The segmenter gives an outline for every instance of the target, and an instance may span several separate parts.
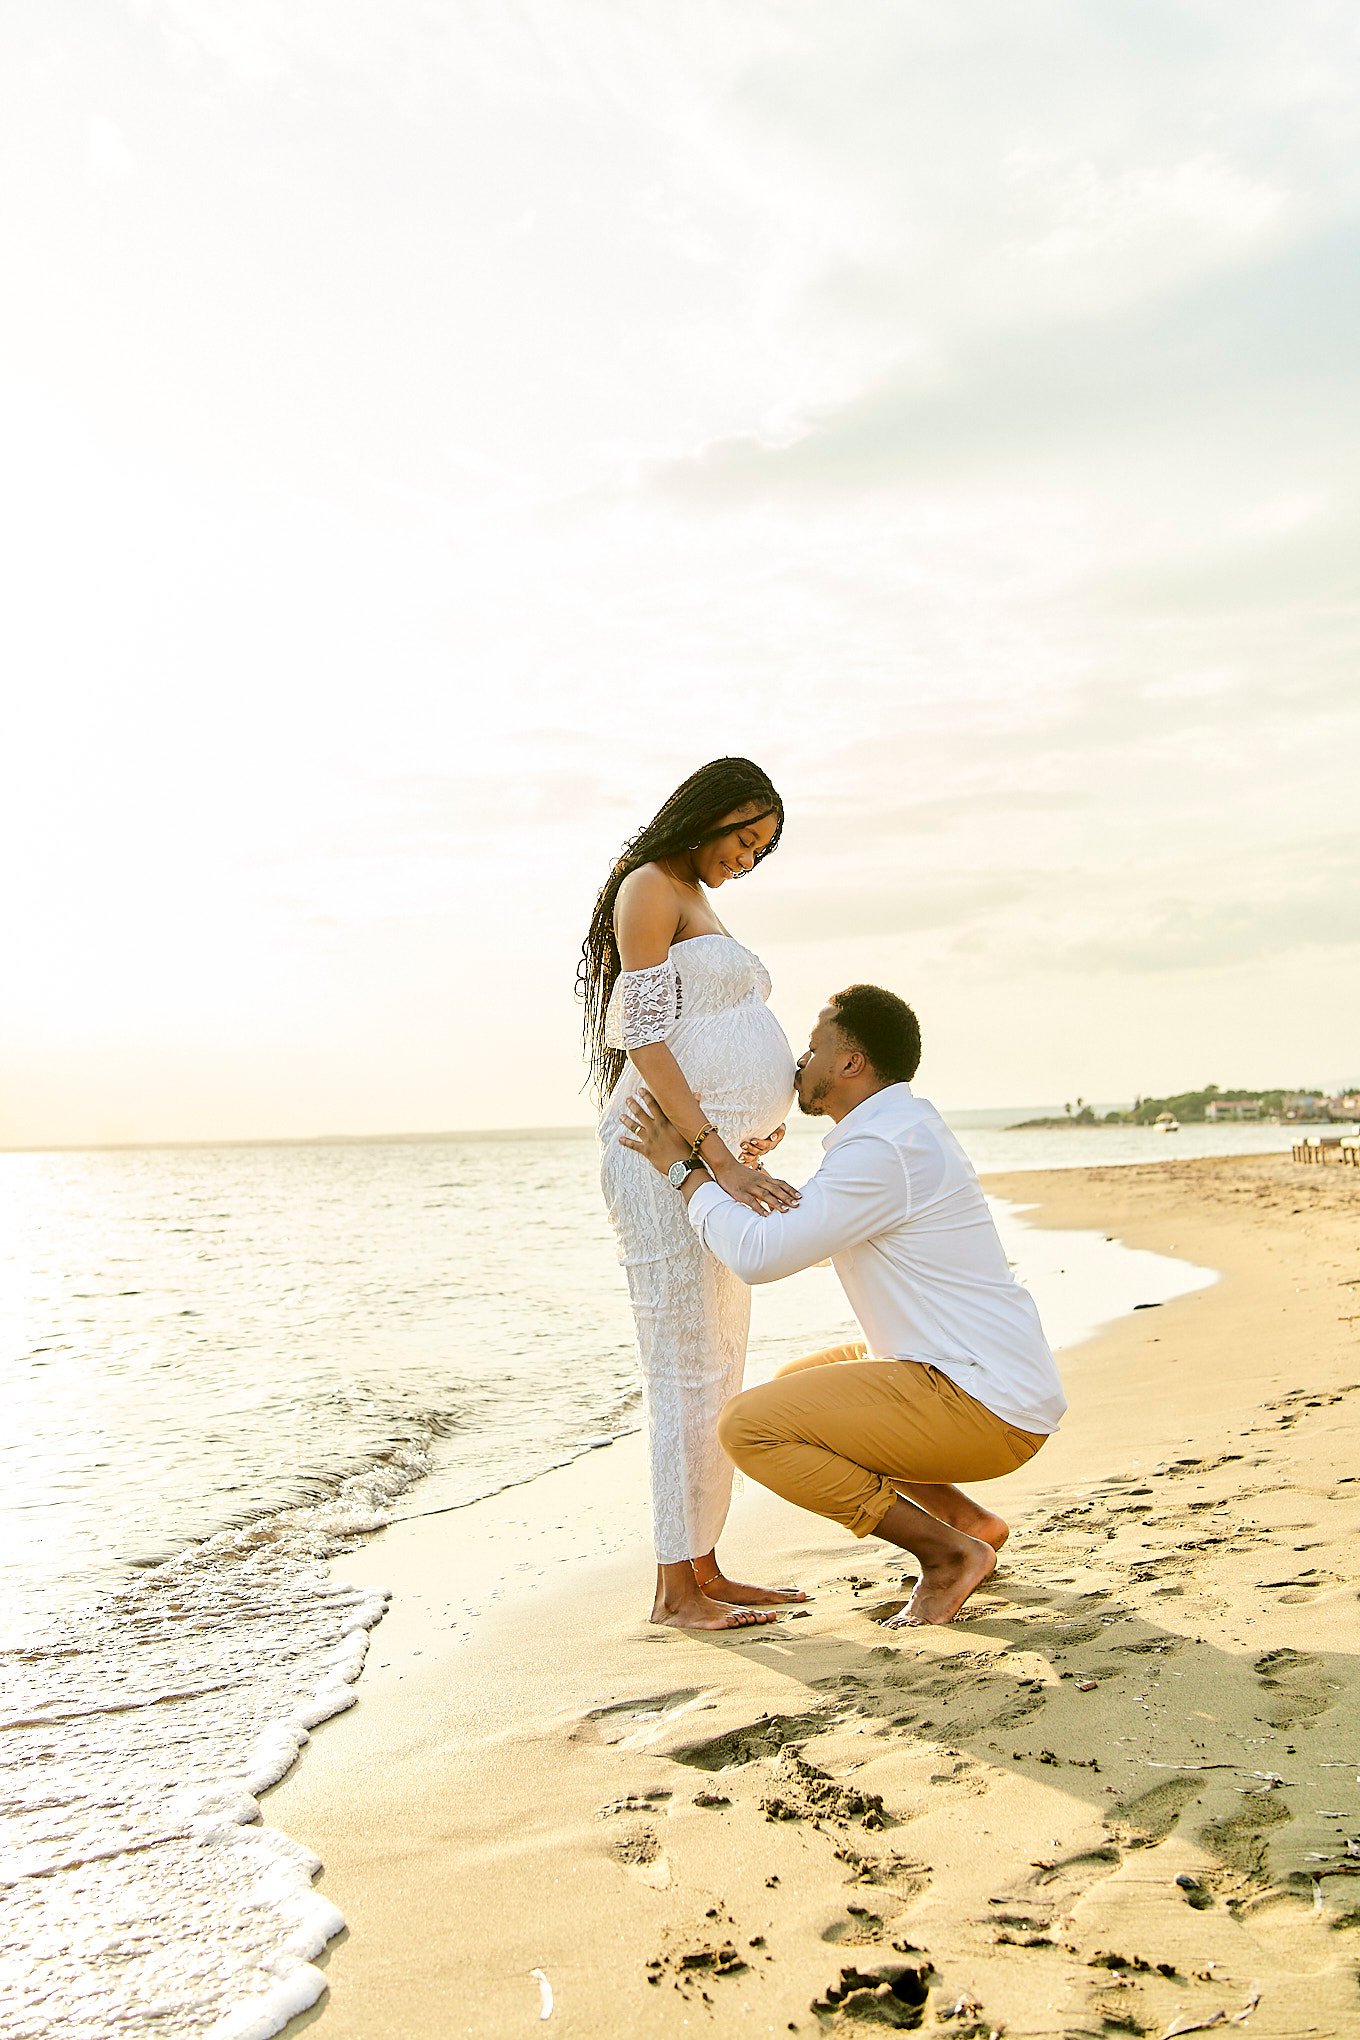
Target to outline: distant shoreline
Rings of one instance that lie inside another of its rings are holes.
[[[1001,1130],[1008,1132],[1050,1130],[1109,1131],[1158,1131],[1158,1121],[1108,1117],[1102,1118],[1062,1116],[1029,1119],[1009,1125]],[[1354,1116],[1339,1120],[1328,1118],[1288,1120],[1277,1117],[1211,1120],[1201,1117],[1179,1119],[1176,1127],[1239,1125],[1268,1127],[1344,1127],[1356,1123]]]
[[[1280,1127],[1348,1125],[1360,1119],[1360,1087],[1262,1087],[1256,1090],[1209,1085],[1158,1096],[1139,1093],[1130,1106],[1101,1107],[1078,1096],[1059,1112],[1052,1108],[1008,1125],[1005,1131],[1052,1130],[1074,1126],[1115,1126],[1170,1130],[1197,1125],[1246,1124]]]

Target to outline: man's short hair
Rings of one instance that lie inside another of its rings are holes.
[[[913,1009],[895,993],[871,984],[856,984],[834,995],[829,1001],[836,1024],[843,1036],[862,1052],[880,1079],[887,1083],[911,1080],[919,1067],[921,1051],[920,1027]]]

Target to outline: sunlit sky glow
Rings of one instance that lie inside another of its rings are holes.
[[[0,326],[0,453],[4,498],[0,1145],[584,1123],[574,965],[592,898],[620,842],[702,758],[741,749],[768,767],[789,807],[781,851],[718,907],[769,964],[795,1046],[830,989],[872,977],[913,998],[927,1039],[921,1086],[946,1105],[1131,1095],[1203,1082],[1360,1083],[1360,699],[1355,666],[1360,317],[1360,28],[1350,10],[1197,4],[641,4],[300,0],[20,0],[0,24],[0,245],[10,310]]]

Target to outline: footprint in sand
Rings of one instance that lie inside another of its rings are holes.
[[[1172,1831],[1186,1808],[1204,1792],[1204,1780],[1189,1776],[1176,1776],[1161,1782],[1130,1798],[1116,1803],[1106,1816],[1106,1824],[1112,1834],[1128,1848],[1143,1848],[1162,1842]]]
[[[609,1843],[609,1853],[615,1862],[635,1875],[653,1889],[668,1889],[672,1882],[670,1867],[656,1831],[649,1826],[639,1825],[614,1836]]]
[[[846,1908],[846,1916],[834,1920],[821,1931],[821,1940],[835,1945],[858,1947],[875,1946],[891,1939],[892,1929],[884,1916],[862,1905],[851,1905]]]
[[[1206,1881],[1232,1906],[1272,1887],[1269,1860],[1269,1830],[1292,1819],[1289,1807],[1278,1793],[1270,1789],[1244,1792],[1240,1809],[1226,1818],[1205,1825],[1200,1839],[1219,1857],[1222,1868],[1210,1874]]]
[[[778,1790],[761,1798],[759,1805],[767,1820],[854,1822],[871,1831],[898,1824],[885,1808],[881,1796],[838,1783],[831,1775],[805,1760],[797,1747],[785,1747],[780,1753],[776,1769]]]
[[[966,1796],[984,1796],[991,1788],[992,1779],[989,1771],[971,1759],[960,1755],[956,1757],[943,1768],[930,1774],[928,1781],[931,1786],[949,1785]]]
[[[914,1966],[879,1966],[865,1972],[852,1967],[842,1969],[838,1978],[810,2008],[820,2019],[833,2015],[837,2027],[876,2025],[898,2030],[920,2029],[926,2016],[933,1965],[926,1960]],[[964,2026],[961,2031],[982,2031],[981,2027]]]
[[[640,1749],[654,1744],[677,1721],[687,1714],[715,1704],[717,1689],[679,1689],[668,1693],[614,1703],[590,1710],[574,1733],[627,1749]]]
[[[703,1771],[716,1772],[775,1756],[788,1744],[825,1732],[838,1724],[841,1714],[830,1701],[812,1712],[796,1715],[764,1715],[754,1722],[707,1740],[669,1752],[672,1760]]]
[[[1122,1861],[1121,1850],[1111,1842],[1091,1849],[1078,1851],[1068,1856],[1036,1861],[1033,1876],[1027,1883],[1033,1888],[1043,1890],[1043,1904],[1057,1912],[1067,1912],[1094,1884],[1113,1873]]]
[[[698,1997],[712,2010],[728,1978],[746,1978],[755,1964],[771,1960],[762,1933],[745,1940],[738,1936],[732,1913],[720,1901],[706,1909],[702,1922],[673,1921],[664,1928],[661,1951],[646,1963],[646,1981],[655,1988],[668,1984],[686,1998]]]
[[[1293,1587],[1278,1594],[1280,1604],[1313,1606],[1350,1594],[1350,1586],[1333,1573],[1313,1568],[1310,1576]]]
[[[1261,1717],[1272,1727],[1285,1730],[1300,1721],[1312,1721],[1334,1704],[1338,1686],[1326,1677],[1322,1663],[1315,1655],[1281,1647],[1257,1659],[1254,1668],[1259,1684],[1271,1696]]]
[[[930,1886],[932,1876],[928,1866],[897,1856],[870,1858],[859,1855],[853,1848],[845,1846],[837,1850],[838,1857],[852,1866],[855,1884],[872,1888],[874,1903],[847,1901],[844,1912],[821,1930],[821,1939],[833,1945],[849,1947],[872,1947],[887,1943],[899,1951],[913,1951],[913,1944],[901,1938],[900,1929],[908,1911]]]
[[[1077,1616],[1035,1623],[1024,1632],[1027,1646],[1043,1650],[1064,1649],[1085,1644],[1104,1635],[1104,1626],[1099,1619]]]
[[[657,1789],[626,1796],[609,1802],[597,1810],[597,1818],[608,1819],[621,1815],[632,1813],[655,1814],[663,1808],[671,1796],[669,1791]]]
[[[885,1892],[896,1903],[895,1912],[899,1912],[910,1906],[928,1890],[932,1881],[930,1867],[906,1857],[894,1855],[871,1857],[862,1854],[846,1841],[836,1849],[837,1859],[848,1866],[854,1884]]]
[[[995,1730],[1007,1729],[1018,1725],[1029,1716],[1042,1709],[1045,1705],[1046,1693],[1043,1682],[1037,1681],[1011,1686],[1003,1705],[992,1717],[988,1725]]]
[[[1112,1642],[1110,1648],[1114,1651],[1139,1655],[1169,1655],[1184,1648],[1188,1639],[1172,1635],[1159,1638],[1130,1640],[1125,1642]]]

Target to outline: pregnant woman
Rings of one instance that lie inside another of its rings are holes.
[[[652,1620],[684,1628],[725,1629],[772,1621],[777,1604],[807,1598],[798,1591],[747,1586],[724,1577],[714,1549],[730,1504],[732,1469],[717,1439],[717,1413],[741,1385],[750,1315],[750,1289],[704,1249],[688,1221],[684,1199],[640,1154],[619,1144],[622,1108],[643,1084],[692,1145],[691,1154],[733,1197],[763,1212],[797,1202],[794,1189],[749,1163],[778,1141],[793,1095],[795,1058],[767,1003],[771,982],[760,960],[722,925],[707,894],[748,873],[776,848],[783,822],[782,804],[767,775],[747,759],[723,757],[692,773],[624,850],[597,900],[578,975],[592,1075],[605,1105],[600,1125],[603,1187],[629,1283],[644,1383],[658,1574]]]

